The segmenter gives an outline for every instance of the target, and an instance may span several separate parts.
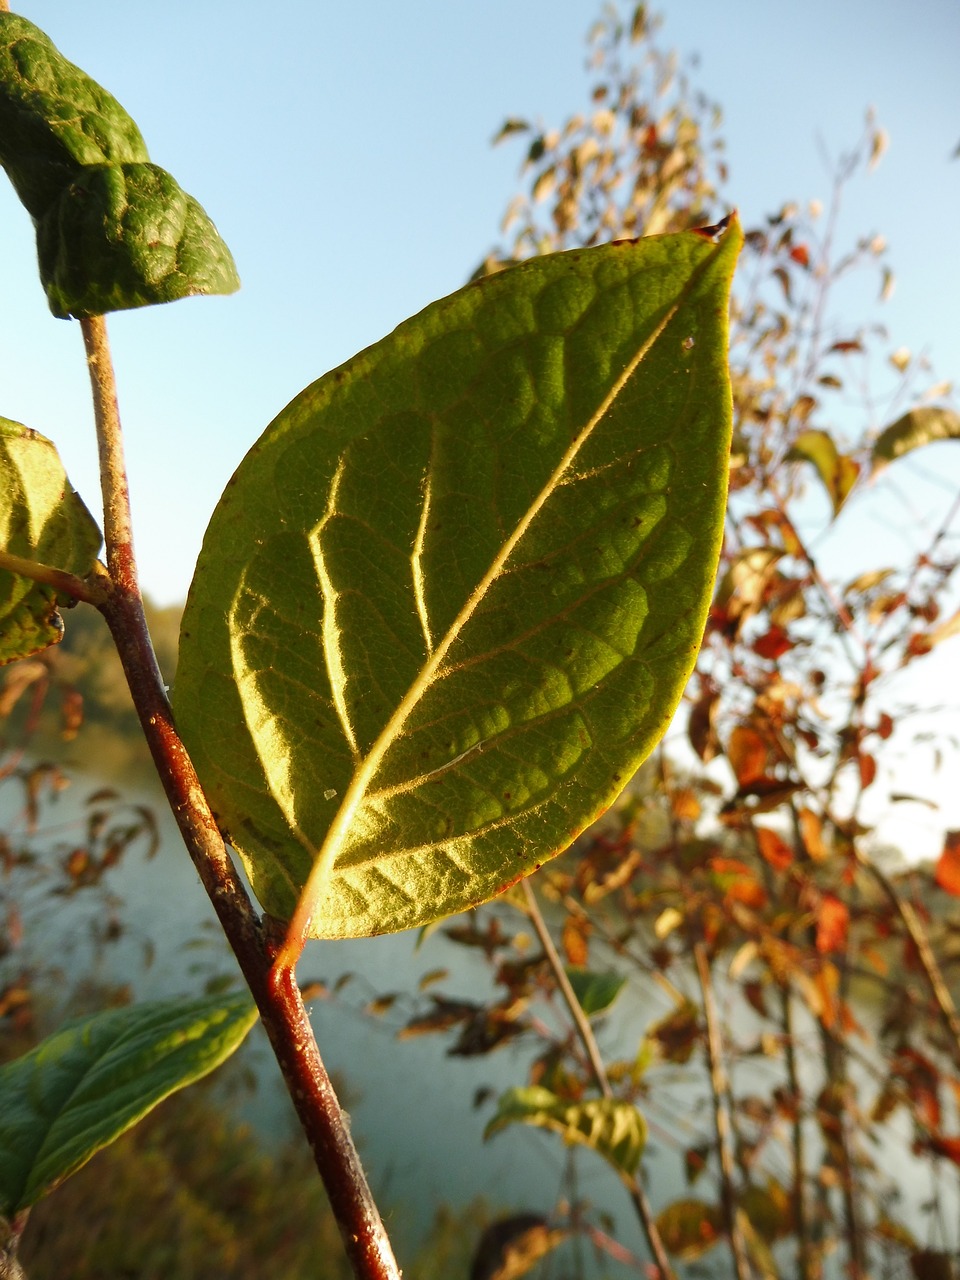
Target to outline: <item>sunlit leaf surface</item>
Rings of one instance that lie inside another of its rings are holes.
[[[0,417],[0,548],[9,553],[82,576],[92,569],[102,539],[96,523],[70,485],[54,445],[39,433],[19,424]],[[50,587],[0,568],[0,664],[24,657],[58,642],[63,633],[56,592]]]
[[[219,818],[243,857],[259,900],[274,916],[289,918],[305,892],[316,936],[357,936],[415,926],[490,898],[561,850],[613,800],[666,728],[697,654],[720,549],[730,424],[726,347],[727,292],[741,237],[735,222],[722,236],[687,232],[538,259],[474,283],[399,327],[392,335],[306,389],[269,427],[229,484],[209,527],[184,616],[175,700],[179,724]]]
[[[598,1098],[578,1103],[567,1102],[539,1085],[509,1089],[499,1100],[497,1113],[484,1130],[487,1138],[514,1123],[519,1122],[549,1129],[559,1134],[566,1142],[587,1145],[629,1180],[636,1173],[646,1140],[646,1124],[642,1115],[632,1104],[612,1098]]]
[[[0,11],[0,160],[36,227],[40,275],[52,312],[59,317],[85,317],[207,293],[230,293],[240,286],[232,256],[205,211],[166,171],[152,164],[138,127],[115,98],[60,53],[43,31],[20,15]]]

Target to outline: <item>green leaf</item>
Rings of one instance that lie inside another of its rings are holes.
[[[690,232],[535,259],[475,283],[433,306],[296,397],[248,454],[221,500],[208,529],[184,616],[175,698],[179,724],[216,813],[243,859],[260,902],[277,918],[290,918],[303,892],[312,936],[359,936],[413,927],[488,899],[562,850],[615,798],[669,724],[700,645],[722,535],[730,419],[726,348],[727,291],[742,236],[735,223],[720,239]]]
[[[94,565],[102,536],[93,518],[70,485],[54,445],[38,433],[18,423],[0,417],[0,546],[4,551],[84,577]],[[53,588],[0,568],[0,664],[22,658],[60,641],[64,628],[56,606],[72,602],[58,599]]]
[[[916,448],[941,440],[960,439],[960,414],[944,407],[920,406],[903,415],[881,433],[873,446],[872,459],[874,472]]]
[[[195,294],[232,292],[240,285],[233,260],[214,225],[194,199],[183,192],[169,174],[152,164],[138,126],[111,95],[63,56],[43,32],[22,16],[0,11],[0,161],[36,225],[41,279],[54,315],[80,317],[168,301]]]
[[[565,971],[579,1003],[585,1014],[589,1017],[595,1016],[607,1010],[614,1002],[626,983],[626,978],[613,972],[603,973],[592,972],[580,967],[569,967]]]
[[[701,1256],[717,1244],[723,1235],[723,1220],[720,1208],[694,1199],[681,1199],[668,1206],[655,1219],[656,1226],[667,1250],[673,1255],[684,1261],[691,1261]]]
[[[622,1176],[629,1180],[635,1176],[646,1141],[646,1124],[642,1115],[632,1104],[615,1099],[603,1098],[577,1103],[566,1102],[546,1088],[532,1086],[508,1089],[499,1099],[497,1113],[485,1128],[485,1139],[517,1122],[549,1129],[559,1134],[567,1144],[578,1143],[589,1147],[602,1157]]]
[[[257,1011],[246,992],[188,1001],[176,1000],[141,1004],[112,1010],[68,1024],[25,1056],[0,1067],[0,1211],[8,1217],[36,1202],[103,1148],[136,1123],[162,1099],[213,1070],[237,1048],[256,1019]]]
[[[150,159],[140,131],[122,106],[98,84],[62,56],[45,33],[21,15],[0,12],[0,159],[24,205],[35,220],[41,219],[83,167],[146,161]]]
[[[830,500],[835,518],[859,476],[859,466],[851,457],[839,453],[831,436],[824,431],[810,430],[800,434],[787,454],[787,461],[808,461],[815,467]]]
[[[233,260],[215,227],[197,201],[183,191],[169,173],[153,164],[126,164],[84,170],[37,225],[39,270],[52,312],[60,318],[95,316],[113,311],[169,302],[197,294],[228,294],[240,286]]]

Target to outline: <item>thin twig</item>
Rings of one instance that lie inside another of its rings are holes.
[[[724,1218],[738,1280],[749,1280],[750,1270],[744,1238],[739,1224],[734,1179],[733,1160],[729,1145],[730,1120],[727,1108],[727,1083],[723,1064],[722,1043],[713,992],[709,961],[704,943],[699,941],[694,944],[694,956],[701,988],[707,1032],[707,1056],[715,1121],[721,1184],[721,1199]]]
[[[529,918],[540,942],[556,982],[576,1027],[598,1088],[604,1098],[610,1099],[614,1096],[592,1028],[573,989],[539,907],[530,879],[526,878],[521,881]],[[645,1189],[637,1176],[628,1181],[628,1190],[649,1247],[660,1272],[659,1280],[676,1280],[676,1274],[672,1267],[650,1203]]]
[[[146,624],[133,551],[132,526],[114,377],[103,318],[81,321],[90,370],[102,472],[105,541],[111,589],[99,607],[110,628],[154,762],[182,836],[254,998],[325,1185],[354,1274],[360,1280],[399,1280],[400,1274],[350,1134],[348,1120],[340,1106],[325,1069],[291,967],[273,967],[281,940],[259,919],[238,876],[186,750],[176,730]]]
[[[900,916],[916,951],[932,994],[952,1037],[955,1063],[960,1067],[960,1016],[929,942],[926,932],[912,906],[901,894],[892,880],[861,849],[855,848],[855,855],[858,863],[877,883]]]
[[[793,1166],[791,1197],[797,1243],[798,1280],[812,1280],[814,1263],[806,1189],[806,1160],[801,1101],[801,1093],[795,1041],[795,1034],[791,994],[788,987],[780,986],[780,992],[785,1038],[786,1069],[793,1113],[791,1123]]]
[[[106,598],[107,593],[104,582],[94,574],[89,581],[67,571],[27,558],[19,556],[5,550],[0,550],[0,569],[51,587],[60,595],[97,606]]]
[[[612,1097],[612,1093],[597,1043],[588,1019],[577,998],[545,922],[529,878],[525,878],[520,882],[525,898],[529,917],[542,947],[558,987],[575,1025],[596,1082],[604,1097]]]

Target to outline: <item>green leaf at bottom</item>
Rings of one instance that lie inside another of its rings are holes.
[[[0,1212],[8,1217],[32,1204],[134,1124],[166,1096],[205,1075],[232,1054],[256,1020],[257,1011],[246,992],[185,1002],[179,1000],[140,1004],[106,1012],[65,1026],[28,1054],[0,1068]]]
[[[314,936],[358,936],[413,927],[492,897],[563,849],[615,798],[668,725],[698,652],[717,563],[725,504],[731,414],[726,351],[727,293],[741,238],[735,223],[720,238],[691,232],[548,256],[490,276],[433,305],[379,343],[305,390],[271,425],[240,466],[210,522],[183,620],[175,699],[179,725],[215,811],[243,858],[259,901],[276,917],[290,918],[302,894]]]

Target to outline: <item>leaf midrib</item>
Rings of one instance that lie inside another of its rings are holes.
[[[561,459],[431,653],[368,752],[359,763],[319,850],[297,832],[314,861],[288,929],[288,940],[307,937],[315,908],[331,878],[337,856],[348,840],[350,828],[388,749],[400,736],[409,717],[433,683],[448,652],[499,577],[514,550],[569,471],[578,454],[611,409],[640,364],[651,351],[713,261],[712,255],[697,265],[663,316],[623,369],[593,414],[565,451]]]

